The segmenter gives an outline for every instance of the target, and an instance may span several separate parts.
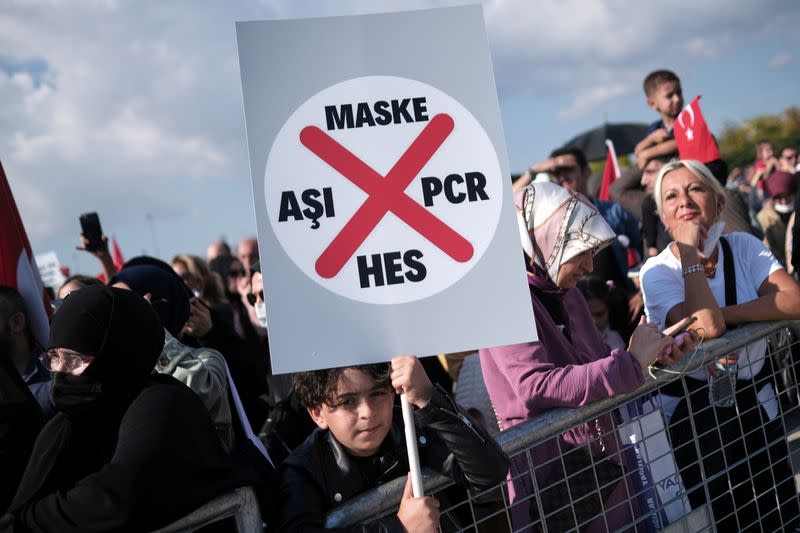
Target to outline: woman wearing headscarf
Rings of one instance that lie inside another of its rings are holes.
[[[616,237],[590,201],[551,183],[535,183],[515,194],[522,243],[527,264],[529,288],[538,336],[538,341],[479,350],[483,375],[501,430],[505,430],[549,409],[557,407],[578,407],[619,394],[632,392],[644,383],[643,369],[658,359],[668,364],[682,357],[680,349],[652,325],[640,324],[634,332],[627,350],[609,350],[596,328],[585,300],[576,286],[581,276],[593,270],[593,256]],[[540,502],[547,516],[541,517],[552,532],[576,528],[591,531],[615,530],[631,522],[631,511],[637,512],[635,502],[628,501],[622,466],[612,414],[607,414],[590,423],[578,426],[535,447],[532,456],[538,490],[535,496],[526,456],[519,456],[512,467],[511,513],[514,530],[533,530]],[[584,481],[584,487],[578,487],[571,481],[568,491],[563,479],[591,463],[595,463],[601,485],[607,480],[609,486],[599,487],[589,469],[590,480],[579,474],[574,479]],[[693,343],[690,339],[683,349],[689,349]],[[561,469],[561,456],[568,472]],[[578,503],[583,494],[590,497]]]
[[[733,367],[735,394],[726,396],[727,401],[712,403],[709,397],[709,377],[718,375],[718,367],[701,368],[662,388],[660,392],[673,396],[677,402],[663,402],[673,406],[669,428],[676,459],[692,508],[704,505],[708,493],[717,530],[742,530],[749,527],[765,531],[792,530],[790,525],[798,519],[797,495],[788,461],[784,430],[781,423],[773,382],[774,371],[770,357],[766,357],[767,340],[761,339],[720,360],[725,370]],[[800,319],[800,288],[763,243],[749,233],[733,232],[720,237],[723,226],[720,220],[725,203],[724,191],[706,166],[694,159],[671,162],[660,169],[654,192],[659,215],[674,241],[658,255],[650,258],[640,271],[647,317],[661,326],[669,326],[690,315],[697,318],[694,327],[704,332],[706,339],[720,336],[729,328],[752,321]]]
[[[111,280],[112,286],[128,289],[149,300],[166,330],[164,347],[155,367],[158,372],[171,375],[191,388],[201,399],[208,409],[221,440],[228,449],[232,449],[234,437],[231,407],[228,398],[228,374],[224,358],[218,351],[208,348],[192,348],[182,343],[184,328],[191,318],[189,289],[168,264],[154,258],[143,256],[130,260]]]
[[[151,374],[164,342],[164,328],[150,304],[133,292],[105,286],[89,286],[70,295],[53,318],[46,352],[41,358],[54,374],[53,399],[59,412],[43,429],[36,440],[31,459],[3,524],[11,523],[14,531],[77,532],[114,531],[146,531],[166,525],[218,495],[250,481],[233,468],[216,435],[211,420],[201,401],[185,386],[168,375]]]

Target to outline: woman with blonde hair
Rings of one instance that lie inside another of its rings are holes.
[[[212,272],[205,261],[198,256],[187,254],[179,254],[173,257],[171,264],[173,269],[184,281],[191,290],[207,304],[212,306],[218,304],[227,303],[223,287],[222,281],[216,273]]]
[[[767,531],[779,530],[798,518],[797,498],[788,462],[784,430],[779,417],[779,406],[772,383],[774,372],[767,352],[767,339],[760,339],[714,364],[695,371],[661,389],[671,412],[670,432],[677,462],[693,508],[707,503],[706,490],[718,530],[740,530],[758,525]],[[728,328],[751,321],[800,319],[800,288],[760,240],[748,233],[734,232],[721,237],[723,226],[719,216],[725,204],[724,190],[704,164],[691,160],[669,162],[660,170],[654,192],[659,215],[674,241],[658,255],[650,258],[641,269],[641,280],[647,317],[663,329],[690,315],[698,319],[692,327],[708,339],[721,336]],[[709,381],[722,377],[727,370],[736,393],[725,396],[709,394]]]

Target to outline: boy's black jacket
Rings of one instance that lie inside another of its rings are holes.
[[[273,531],[288,532],[311,532],[325,530],[325,517],[328,512],[362,492],[408,473],[409,469],[401,413],[396,408],[391,430],[385,439],[378,454],[366,460],[350,456],[328,430],[317,429],[293,452],[281,467],[277,526]],[[428,405],[414,412],[421,464],[445,475],[476,494],[505,480],[509,465],[509,459],[492,437],[478,424],[468,418],[447,393],[437,386]],[[397,515],[393,514],[368,524],[353,526],[336,530],[351,532],[404,532]]]

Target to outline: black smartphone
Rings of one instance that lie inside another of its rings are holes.
[[[96,212],[80,214],[80,222],[83,236],[86,238],[88,242],[86,246],[87,251],[95,251],[103,249],[102,233],[99,218]]]

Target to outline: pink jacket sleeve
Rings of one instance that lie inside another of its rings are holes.
[[[494,362],[497,370],[531,414],[555,407],[577,407],[616,395],[634,391],[644,383],[644,374],[640,365],[628,351],[615,349],[609,355],[593,361],[584,363],[570,362],[557,364],[540,341],[486,349],[487,354]]]

